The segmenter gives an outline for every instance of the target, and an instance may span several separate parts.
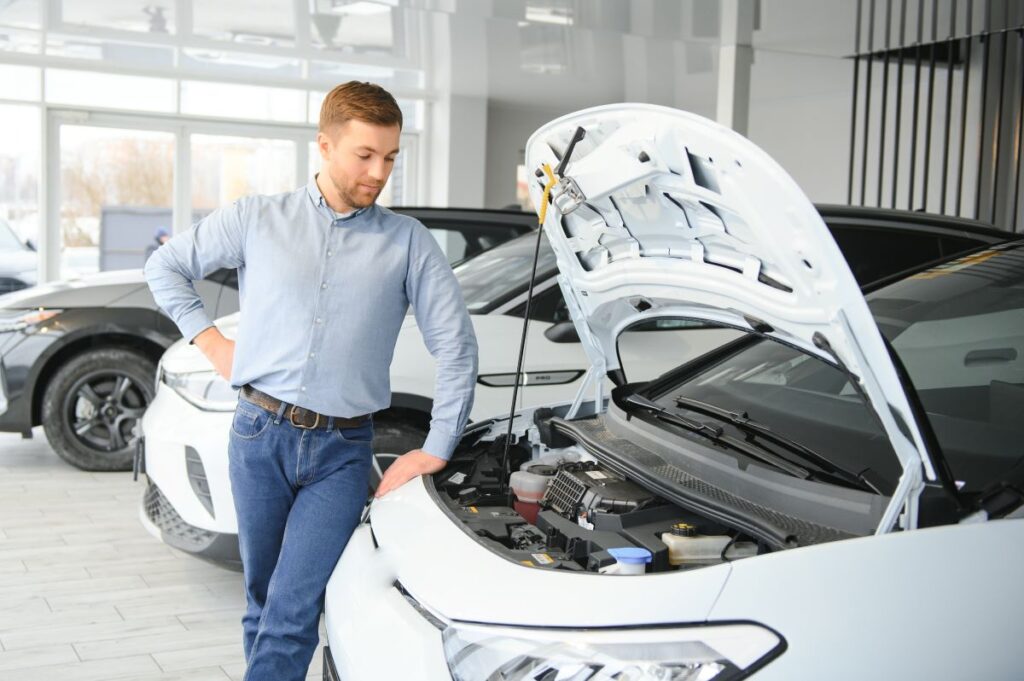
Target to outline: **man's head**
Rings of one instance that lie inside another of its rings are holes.
[[[321,187],[332,191],[345,207],[355,209],[371,205],[377,198],[389,177],[399,150],[399,142],[402,125],[402,113],[393,96],[381,87],[370,83],[351,81],[334,88],[325,98],[321,109],[317,142],[321,157],[321,180],[329,179],[329,186],[321,182]]]

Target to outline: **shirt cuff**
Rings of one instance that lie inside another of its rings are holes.
[[[187,339],[189,343],[193,342],[196,336],[206,329],[214,326],[204,309],[196,309],[182,316],[176,323],[183,337]]]
[[[421,449],[428,454],[448,461],[461,438],[461,435],[455,435],[436,429],[431,429]]]

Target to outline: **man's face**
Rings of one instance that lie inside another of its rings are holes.
[[[318,146],[322,159],[321,172],[326,173],[340,200],[353,209],[363,208],[375,202],[389,177],[399,150],[400,130],[398,125],[382,126],[355,120],[349,121],[317,136]]]

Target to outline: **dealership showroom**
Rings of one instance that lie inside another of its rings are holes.
[[[619,681],[1024,680],[1020,635],[1024,588],[1024,0],[0,0],[0,681]]]

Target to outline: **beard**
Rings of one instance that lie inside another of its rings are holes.
[[[383,185],[376,187],[375,191],[369,191],[361,185],[374,185],[373,181],[361,182],[355,181],[349,182],[347,177],[336,178],[329,170],[328,175],[341,200],[348,206],[354,209],[361,209],[374,204],[383,189]]]

